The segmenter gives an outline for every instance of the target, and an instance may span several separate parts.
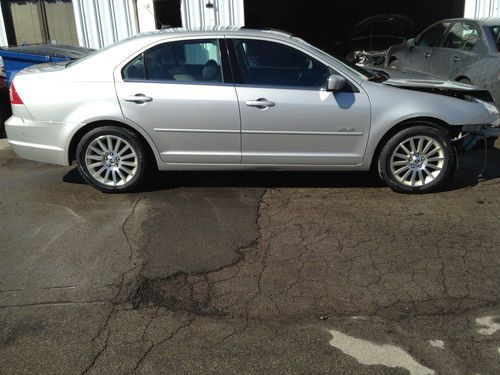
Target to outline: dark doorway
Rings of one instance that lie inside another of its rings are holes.
[[[157,30],[167,26],[174,27],[182,27],[181,10],[181,0],[154,0],[154,12],[156,20],[156,24]]]
[[[381,14],[399,14],[407,16],[413,20],[417,33],[434,22],[444,18],[463,17],[465,0],[414,0],[410,1],[392,0],[350,1],[330,1],[276,0],[245,0],[245,15],[247,27],[267,28],[267,27],[287,30],[315,45],[339,56],[344,56],[348,53],[350,36],[354,25],[368,17]]]

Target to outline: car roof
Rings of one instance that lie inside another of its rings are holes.
[[[137,34],[134,38],[150,38],[152,39],[173,37],[171,38],[197,36],[203,37],[212,35],[218,35],[223,34],[227,36],[238,36],[243,37],[247,36],[266,37],[272,37],[285,40],[294,36],[292,34],[281,30],[271,29],[252,29],[243,27],[225,26],[223,27],[219,26],[217,27],[195,28],[170,28]]]
[[[488,18],[475,19],[469,18],[455,18],[445,19],[438,22],[450,22],[465,21],[472,22],[483,25],[488,26],[496,26],[500,25],[500,18],[496,17],[492,17]]]

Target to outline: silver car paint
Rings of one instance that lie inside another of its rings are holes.
[[[452,125],[488,124],[492,119],[480,104],[437,95],[406,90],[368,81],[343,64],[301,41],[280,33],[246,30],[224,32],[220,31],[160,32],[131,39],[67,67],[39,66],[24,71],[17,75],[14,84],[25,105],[13,105],[13,116],[5,123],[9,141],[20,157],[68,166],[70,143],[77,131],[97,121],[115,121],[132,127],[146,139],[155,154],[158,166],[162,170],[187,169],[240,169],[244,168],[275,169],[368,169],[378,142],[394,126],[408,119],[424,117],[435,118]],[[219,37],[257,38],[283,43],[294,47],[329,65],[360,91],[356,94],[270,88],[217,85],[124,82],[121,77],[121,68],[141,51],[149,48],[153,45],[173,40]],[[245,106],[247,101],[261,98],[275,101],[276,105],[265,110]],[[126,102],[122,99],[137,94],[151,96],[154,101],[141,104]]]

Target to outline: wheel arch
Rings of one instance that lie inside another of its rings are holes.
[[[120,121],[112,120],[95,120],[97,121],[90,122],[78,129],[73,135],[69,144],[68,151],[68,160],[69,164],[76,160],[76,151],[79,143],[84,136],[89,132],[97,128],[105,126],[115,126],[128,129],[133,132],[138,136],[149,155],[153,159],[158,163],[159,157],[158,152],[154,143],[146,134],[135,127]]]
[[[472,83],[473,82],[471,78],[470,80],[470,77],[462,74],[462,75],[459,76],[455,78],[456,83],[457,82],[460,82],[464,80],[466,80]]]
[[[388,130],[382,137],[379,141],[376,148],[372,158],[370,166],[370,170],[374,170],[377,166],[378,160],[380,156],[381,152],[383,148],[390,138],[400,131],[412,125],[426,125],[431,126],[438,129],[446,132],[450,134],[450,136],[458,134],[459,132],[456,128],[450,125],[444,121],[437,118],[429,117],[417,117],[413,118],[407,119],[395,125]]]

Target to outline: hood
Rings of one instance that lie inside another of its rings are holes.
[[[488,102],[495,102],[488,90],[478,88],[470,85],[457,82],[431,79],[404,79],[390,78],[384,82],[384,84],[410,90],[426,92],[454,97],[465,100],[469,97],[473,97]]]

